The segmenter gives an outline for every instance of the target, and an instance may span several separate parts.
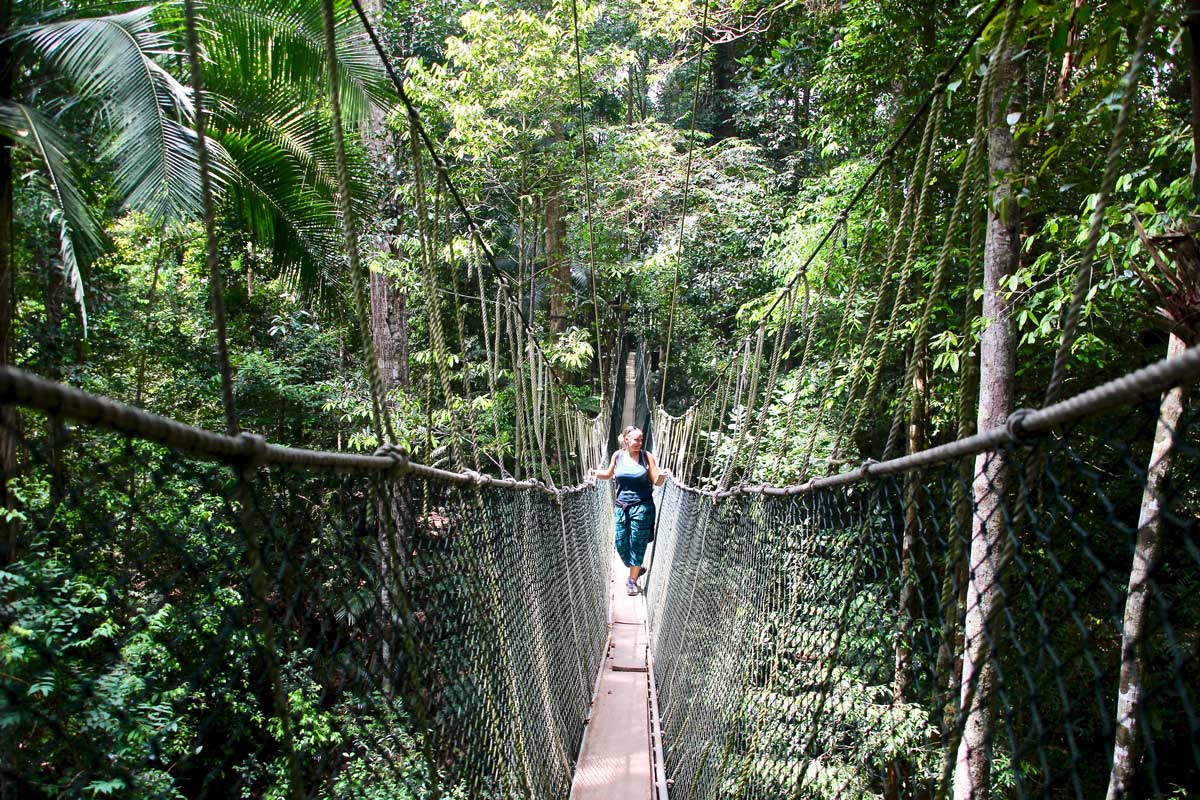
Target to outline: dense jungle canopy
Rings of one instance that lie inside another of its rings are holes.
[[[754,2],[374,3],[380,34],[500,269],[507,272],[554,365],[582,407],[597,410],[601,364],[612,365],[623,332],[646,342],[656,367],[668,362],[666,404],[684,408],[736,355],[727,351],[790,280],[988,9],[956,2]],[[203,248],[193,114],[180,5],[16,2],[5,4],[0,215],[5,216],[2,360],[156,411],[211,426],[220,420]],[[200,37],[216,159],[216,201],[236,392],[246,428],[297,446],[374,448],[336,211],[331,130],[318,4],[236,0],[201,6]],[[431,166],[426,208],[415,197],[410,124],[350,4],[341,3],[338,59],[363,253],[372,273],[372,322],[404,446],[430,464],[447,458],[452,410],[475,418],[492,469],[513,453],[502,401],[508,381],[489,391],[474,246]],[[1025,2],[1006,121],[1016,139],[1015,200],[1020,209],[1020,262],[1008,280],[1019,339],[1017,397],[1032,401],[1042,387],[1115,120],[1120,84],[1143,3]],[[1154,32],[1097,258],[1098,265],[1073,358],[1089,367],[1088,386],[1164,349],[1139,272],[1149,263],[1131,223],[1136,215],[1152,235],[1186,224],[1196,207],[1191,178],[1191,46],[1181,3],[1170,3]],[[823,249],[804,272],[803,283],[830,303],[812,347],[817,360],[850,356],[829,353],[843,303],[853,303],[851,329],[865,327],[872,298],[850,288],[878,286],[886,247],[920,143],[919,128],[886,160],[879,209],[867,197],[850,213],[845,245]],[[950,80],[928,177],[930,230],[942,230],[975,119],[969,91],[1000,31],[992,24]],[[933,320],[934,398],[951,398],[982,324],[962,326],[970,305],[965,278],[979,254],[960,225],[948,295]],[[427,308],[434,304],[449,332],[451,403],[436,387]],[[427,286],[417,265],[421,225],[440,229],[437,282]],[[915,253],[916,285],[930,279],[942,237],[926,234]],[[783,362],[779,402],[806,388],[798,353]],[[934,439],[953,427],[951,404],[935,402],[929,410]],[[877,238],[861,263],[848,242],[869,224]],[[894,335],[903,343],[918,312],[915,303]],[[874,453],[880,431],[867,431],[856,449]]]
[[[1007,408],[1042,405],[1081,262],[1091,266],[1061,397],[1096,385],[1164,356],[1170,336],[1196,342],[1200,275],[1170,265],[1167,243],[1194,235],[1200,212],[1196,147],[1200,102],[1200,1],[1171,0],[1140,42],[1143,0],[1023,0],[994,18],[992,3],[926,0],[367,0],[365,10],[413,106],[405,107],[352,1],[336,0],[336,55],[328,62],[318,0],[206,0],[195,4],[197,70],[190,63],[184,3],[0,0],[0,362],[217,432],[225,427],[212,300],[221,294],[240,427],[294,447],[372,453],[381,443],[363,353],[374,346],[398,444],[423,465],[461,467],[469,449],[483,473],[548,477],[565,486],[589,467],[554,452],[540,475],[517,394],[531,394],[518,328],[527,323],[564,398],[589,415],[607,413],[616,365],[638,344],[648,353],[650,394],[674,414],[727,388],[739,365],[762,360],[766,458],[736,464],[737,478],[791,484],[887,453],[893,418],[909,420],[908,450],[974,432],[977,397],[1003,383]],[[100,699],[74,735],[112,738],[111,759],[144,770],[145,797],[186,796],[204,758],[230,765],[233,755],[181,749],[206,735],[197,713],[164,719],[166,700],[120,713],[129,682],[184,657],[164,644],[173,621],[164,617],[123,647],[114,681],[89,690]],[[86,661],[83,618],[102,614],[103,582],[74,574],[66,600],[25,595],[24,617],[49,620],[43,630],[0,629],[0,669],[37,674],[34,637]],[[123,796],[124,785],[76,785],[74,754],[44,728],[0,712],[0,739],[17,730],[32,752],[47,746],[37,796]],[[10,524],[23,507],[50,508],[76,465],[51,452],[47,474],[6,488]],[[232,643],[225,658],[229,694],[208,701],[232,716],[260,686],[241,679],[260,670],[250,643]],[[195,83],[201,74],[220,284],[207,260]],[[250,757],[236,765],[246,796],[283,797],[280,761]],[[980,342],[999,313],[1011,335],[1010,373],[981,360]],[[306,747],[319,751],[340,708],[310,708],[297,678]],[[1007,224],[1017,245],[985,293],[984,238]],[[166,486],[151,512],[183,528],[206,513]],[[738,418],[728,401],[705,447],[740,454]],[[0,567],[43,546],[7,524]],[[52,579],[65,563],[48,557],[40,577],[0,571],[0,588]],[[349,192],[340,198],[335,118],[345,126]],[[1123,77],[1136,50],[1145,60],[1125,116]],[[348,258],[339,198],[351,204],[358,249]],[[358,309],[353,296],[355,260],[369,277],[369,307]],[[0,435],[0,468],[13,476],[23,451]],[[763,339],[784,330],[790,344],[763,360]],[[30,686],[53,707],[62,686]],[[351,780],[329,796],[364,796]],[[341,108],[330,105],[331,63]],[[397,787],[378,786],[378,797],[403,796]],[[196,607],[221,607],[219,590]],[[1106,169],[1116,181],[1099,203]]]

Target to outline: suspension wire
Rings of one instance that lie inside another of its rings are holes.
[[[929,199],[933,193],[929,187],[935,152],[934,142],[940,129],[941,106],[932,109],[926,132],[925,152],[926,158],[920,184],[912,187],[917,199],[912,229],[904,262],[897,282],[893,308],[880,343],[880,348],[874,360],[874,369],[850,432],[850,440],[854,439],[866,423],[870,407],[874,402],[880,387],[883,370],[891,351],[901,308],[907,300],[913,279],[917,250],[924,240],[924,224],[926,219]]]
[[[196,140],[205,236],[205,259],[210,278],[211,305],[213,314],[227,435],[257,445],[262,438],[241,433],[232,385],[232,371],[229,359],[223,277],[218,259],[215,208],[211,178],[211,164],[207,141],[207,120],[204,108],[203,74],[200,61],[195,0],[184,0],[186,46],[193,92]],[[255,471],[248,457],[235,467],[234,494],[246,547],[246,555],[251,577],[251,592],[258,617],[273,706],[279,720],[291,798],[301,800],[306,794],[294,740],[289,700],[284,688],[281,668],[277,651],[273,619],[268,610],[268,581],[258,534],[259,526],[254,495],[250,483]]]
[[[1123,78],[1122,99],[1094,209],[1090,218],[1088,236],[1074,285],[1072,300],[1062,326],[1062,335],[1056,354],[1051,376],[1042,406],[1052,405],[1058,399],[1064,382],[1067,364],[1076,336],[1081,313],[1091,287],[1094,260],[1098,249],[1101,231],[1110,197],[1118,176],[1120,154],[1124,144],[1149,38],[1157,22],[1161,0],[1148,0],[1127,70]]]
[[[882,201],[884,183],[880,182],[877,186],[874,198],[865,223],[849,289],[846,293],[845,303],[823,383],[815,387],[818,400],[816,419],[813,424],[798,474],[804,480],[828,403],[825,398],[833,382],[837,361],[853,312],[864,270],[866,256],[873,234],[876,216]],[[795,414],[801,394],[799,386],[789,406],[784,436],[777,452],[772,474],[778,479],[787,445],[790,440]],[[799,374],[804,375],[814,337],[817,319],[815,315],[809,327]]]
[[[910,225],[916,228],[912,218],[915,214],[919,186],[923,185],[922,168],[927,159],[928,137],[923,137],[908,183],[909,191],[903,197],[899,221],[888,248],[881,282],[869,322],[856,358],[848,373],[848,396],[840,415],[831,450],[831,459],[841,454],[841,444],[845,436],[853,405],[851,401],[857,397],[858,387],[871,354],[869,349],[877,336],[896,267],[900,247],[910,229]],[[900,292],[903,277],[896,274],[896,293]],[[825,471],[830,472],[834,467],[832,460]],[[926,134],[931,133],[931,128],[927,121]],[[897,307],[894,303],[892,310],[893,315],[897,312]]]
[[[425,304],[430,341],[433,352],[434,367],[444,403],[450,415],[450,445],[454,466],[461,470],[464,464],[459,433],[453,412],[453,399],[448,370],[447,353],[440,298],[437,289],[437,280],[434,269],[434,243],[429,227],[429,212],[421,153],[410,131],[410,142],[412,146],[414,183],[417,209],[419,252],[426,297]],[[437,221],[437,206],[441,198],[435,195],[435,226]]]
[[[776,389],[782,354],[788,345],[792,321],[792,313],[795,299],[793,294],[785,305],[783,323],[777,330],[768,377],[764,391],[762,407],[759,413],[754,436],[747,462],[747,468],[744,474],[745,479],[752,479],[755,465],[764,434],[768,408],[774,395]],[[808,295],[806,282],[806,301]]]
[[[372,424],[379,443],[394,443],[396,439],[387,402],[387,394],[379,367],[370,320],[370,314],[359,251],[357,224],[351,199],[351,183],[345,144],[338,70],[334,13],[331,0],[322,0],[325,28],[326,63],[337,176],[337,199],[342,226],[348,268],[351,274],[352,292],[359,331],[367,363],[367,372],[372,404]]]
[[[665,406],[668,369],[678,289],[679,272],[686,221],[693,160],[695,148],[694,138],[703,71],[703,59],[707,38],[705,34],[709,16],[710,0],[704,0],[700,32],[700,45],[697,60],[697,68],[691,115],[689,122],[688,149],[685,171],[685,178],[674,272],[668,318],[668,329],[662,367],[659,406]]]
[[[580,36],[577,0],[571,0],[574,46],[576,69],[580,126],[583,161],[583,172],[586,202],[585,211],[591,273],[591,287],[594,329],[596,344],[596,357],[600,386],[600,396],[604,397],[605,375],[603,356],[603,344],[601,339],[599,309],[596,284],[597,272],[593,223],[593,196],[590,177],[589,152],[584,99]]]

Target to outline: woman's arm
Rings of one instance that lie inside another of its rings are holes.
[[[614,453],[607,468],[600,470],[592,470],[590,471],[595,478],[601,480],[607,480],[612,479],[615,473],[615,466],[618,453]]]
[[[653,454],[647,451],[646,455],[647,457],[648,468],[653,486],[660,486],[670,474],[670,470],[664,470],[659,468],[656,459]]]

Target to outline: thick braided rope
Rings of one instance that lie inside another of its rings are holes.
[[[882,459],[885,460],[893,454],[897,446],[905,412],[911,397],[913,384],[922,361],[926,358],[933,314],[942,297],[948,276],[953,244],[977,174],[983,169],[986,149],[988,103],[995,73],[989,69],[980,83],[976,106],[974,130],[962,171],[953,208],[950,213],[930,288],[927,293],[923,311],[914,336],[912,348]],[[1009,13],[997,47],[1003,47],[1010,37],[1017,15]]]
[[[897,283],[892,312],[880,341],[880,349],[875,358],[874,368],[848,437],[852,442],[866,424],[881,385],[882,374],[892,348],[901,308],[907,300],[914,271],[917,250],[924,240],[923,227],[927,214],[929,200],[932,195],[929,178],[935,155],[935,148],[931,145],[940,128],[941,106],[936,106],[931,113],[923,146],[926,159],[920,184],[912,189],[918,196],[912,231],[903,265]]]
[[[1062,326],[1062,335],[1042,406],[1050,405],[1057,400],[1064,382],[1067,364],[1076,336],[1081,313],[1091,286],[1093,265],[1108,204],[1120,170],[1119,157],[1124,144],[1149,38],[1158,20],[1160,7],[1160,0],[1148,0],[1141,22],[1128,68],[1123,78],[1124,85],[1120,109],[1107,155],[1105,168],[1094,209],[1090,219],[1088,236],[1074,285],[1072,300]]]

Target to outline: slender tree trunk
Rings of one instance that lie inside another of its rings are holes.
[[[1065,98],[1068,85],[1075,68],[1075,55],[1078,44],[1079,30],[1079,12],[1083,5],[1085,0],[1073,0],[1072,11],[1068,25],[1068,32],[1065,49],[1056,87],[1056,97],[1060,102]]]
[[[1187,29],[1190,46],[1190,75],[1191,123],[1193,142],[1192,176],[1194,190],[1200,194],[1200,0],[1188,0],[1185,13],[1185,25]]]
[[[1107,800],[1117,800],[1134,797],[1134,784],[1144,738],[1142,712],[1146,666],[1145,637],[1149,607],[1153,599],[1151,581],[1163,554],[1163,524],[1161,503],[1172,463],[1176,432],[1185,404],[1184,388],[1176,387],[1163,394],[1141,505],[1133,562],[1130,573],[1123,623],[1122,654],[1116,715],[1116,737]],[[1168,345],[1168,358],[1177,355],[1187,349],[1184,340],[1172,333]]]
[[[0,136],[0,366],[12,366],[15,301],[12,248],[13,210],[13,183],[12,140],[6,136]],[[4,405],[0,407],[0,478],[3,482],[0,498],[4,510],[13,509],[15,501],[9,484],[17,475],[18,414],[14,406]],[[0,567],[12,562],[16,556],[17,522],[7,520],[7,514],[0,514]],[[0,38],[0,97],[12,97],[12,77],[11,48],[7,42]],[[8,32],[11,16],[11,0],[3,0],[0,4],[0,35]]]
[[[1146,647],[1148,617],[1156,599],[1152,584],[1164,551],[1163,504],[1173,460],[1177,434],[1188,398],[1184,387],[1176,387],[1164,393],[1160,402],[1159,415],[1142,498],[1123,620],[1122,656],[1116,714],[1116,732],[1107,798],[1111,800],[1133,797],[1137,794],[1136,779],[1144,745],[1146,721],[1143,717],[1144,677],[1148,671]],[[1184,231],[1181,236],[1165,237],[1173,243],[1174,272],[1179,278],[1168,282],[1176,289],[1164,312],[1174,320],[1186,320],[1194,316],[1196,309],[1182,286],[1194,285],[1195,276],[1200,275],[1200,250],[1194,232]],[[1195,339],[1195,332],[1182,327],[1169,336],[1167,358],[1182,354]],[[1158,254],[1155,242],[1148,239],[1138,224],[1138,234],[1165,276],[1171,270]]]
[[[63,271],[58,265],[50,263],[45,265],[46,285],[44,300],[46,319],[46,332],[42,362],[43,374],[52,380],[61,381],[65,339],[63,328],[63,317],[66,287]],[[60,502],[66,495],[67,477],[62,445],[64,430],[61,416],[51,414],[46,417],[47,460],[51,478],[50,488],[52,498]]]
[[[955,762],[954,800],[988,800],[993,741],[994,645],[990,624],[1001,602],[1000,585],[1006,532],[1003,505],[1009,479],[1007,458],[1003,452],[989,452],[976,457],[972,492],[974,509],[970,544],[960,708],[967,714]],[[1013,47],[1011,41],[995,53],[990,69],[995,70],[989,112],[989,173],[993,180],[985,241],[983,314],[986,324],[980,343],[980,395],[977,427],[981,432],[1003,424],[1013,409],[1013,390],[1015,342],[1011,303],[1005,287],[1019,260],[1019,211],[1012,180],[1018,169],[1018,153],[1006,119],[1010,106],[1010,94],[1020,81],[1019,69],[1012,59]]]
[[[546,267],[550,285],[549,329],[552,334],[562,333],[567,327],[568,300],[572,287],[570,262],[565,253],[566,224],[562,198],[560,179],[555,177],[545,195],[545,245]],[[555,140],[562,140],[561,126],[555,125]]]

